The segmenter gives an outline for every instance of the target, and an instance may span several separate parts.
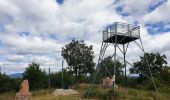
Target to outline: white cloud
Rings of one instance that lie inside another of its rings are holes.
[[[104,2],[101,0],[99,0],[91,2],[91,0],[83,0],[79,1],[75,0],[65,0],[64,4],[61,6],[56,3],[55,0],[31,0],[27,1],[23,0],[13,1],[13,2],[6,0],[4,0],[1,4],[6,3],[6,6],[1,6],[5,9],[1,9],[0,12],[4,12],[1,17],[6,16],[4,17],[9,16],[8,20],[12,20],[7,25],[6,21],[4,27],[7,32],[19,32],[28,31],[35,34],[56,33],[63,33],[59,35],[68,34],[72,34],[76,36],[79,32],[78,36],[80,36],[80,34],[84,35],[84,32],[88,32],[93,33],[95,28],[100,28],[104,25],[110,23],[110,20],[116,19],[116,20],[120,19],[118,15],[116,18],[116,14],[112,13],[113,11],[112,7],[111,5],[113,1],[112,0],[108,0]],[[11,7],[11,6],[15,9],[7,9]],[[114,17],[111,15],[115,15]]]
[[[146,13],[148,11],[146,11],[148,7],[153,0],[139,0],[141,1],[133,0],[127,0],[129,1],[125,0],[121,0],[117,3],[120,3],[118,4],[123,6],[123,11],[127,12],[133,15],[133,14],[137,15],[141,15]]]
[[[59,50],[61,45],[56,43],[55,42],[55,41],[44,39],[43,38],[34,36],[35,37],[29,36],[31,37],[27,36],[29,37],[22,37],[18,35],[9,35],[11,36],[6,35],[3,37],[1,37],[2,42],[8,47],[11,47],[7,49],[11,49],[9,50],[14,51],[14,53],[24,53],[22,54],[27,53],[45,53],[50,52],[57,51],[58,48]]]
[[[24,59],[24,56],[22,55],[7,55],[9,56],[5,56],[7,57],[7,61],[15,62],[20,61]]]
[[[146,22],[151,23],[162,21],[168,22],[167,21],[169,22],[170,20],[169,21],[170,15],[169,16],[170,11],[169,8],[170,10],[170,1],[168,0],[166,0],[168,1],[157,8],[157,9],[150,13],[145,15],[143,18],[143,20],[146,24]]]
[[[28,64],[19,63],[15,63],[6,61],[2,62],[1,63],[1,71],[4,73],[9,74],[14,73],[21,72],[25,71],[25,67],[26,68]]]
[[[34,62],[39,64],[43,66],[53,66],[55,64],[56,60],[46,56],[34,56],[30,58],[31,62]]]
[[[64,4],[60,5],[54,0],[16,0],[18,1],[10,0],[0,0],[0,29],[2,26],[3,30],[0,30],[0,39],[4,46],[0,48],[0,52],[3,56],[4,59],[0,58],[0,63],[5,67],[9,66],[11,67],[5,71],[10,72],[15,72],[14,68],[19,69],[19,71],[23,71],[28,64],[34,61],[41,64],[42,68],[46,68],[52,66],[53,71],[59,70],[61,66],[61,47],[70,42],[70,38],[74,37],[77,39],[83,39],[89,45],[93,45],[95,53],[95,61],[96,63],[99,55],[102,37],[102,32],[105,26],[114,22],[119,22],[132,23],[137,20],[141,27],[141,35],[146,51],[153,52],[157,51],[163,54],[167,54],[169,63],[170,62],[168,53],[170,51],[167,45],[170,41],[168,38],[170,33],[169,32],[162,34],[149,35],[146,29],[145,24],[149,22],[156,22],[160,20],[167,20],[169,17],[168,13],[169,1],[163,4],[150,13],[149,14],[147,10],[149,5],[155,1],[153,0],[141,0],[140,3],[136,0],[125,0],[119,1],[115,5],[113,0],[64,0]],[[139,49],[134,43],[130,45],[128,52],[127,57],[130,61],[138,59],[143,52],[139,53]],[[121,5],[124,7],[123,11],[130,13],[130,16],[126,17],[117,14],[115,8]],[[113,54],[113,48],[108,48],[105,56]],[[27,36],[23,36],[17,35],[21,32],[27,32],[30,34]],[[53,39],[48,36],[52,34],[57,37]],[[14,69],[9,69],[12,67]]]

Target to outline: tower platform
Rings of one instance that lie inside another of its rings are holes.
[[[128,43],[137,39],[139,39],[139,37],[135,37],[122,35],[121,35],[114,35],[110,37],[103,41],[104,42],[111,43],[115,43],[116,36],[117,36],[117,43],[120,44],[124,44]]]
[[[140,27],[136,25],[127,24],[125,23],[116,22],[114,23],[113,24],[108,26],[103,32],[103,42],[111,43],[115,43],[116,37],[117,37],[117,41],[116,43],[118,44],[125,44],[140,38]]]

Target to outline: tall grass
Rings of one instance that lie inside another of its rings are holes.
[[[91,95],[90,99],[103,100],[170,100],[170,95],[167,93],[161,92],[163,93],[157,93],[153,91],[144,90],[138,89],[128,88],[120,87],[117,89],[115,95],[112,90],[109,93],[109,88],[103,88],[99,85],[95,85],[94,88],[94,94],[96,95]],[[31,91],[32,95],[32,100],[79,100],[83,98],[86,91],[89,87],[89,84],[80,84],[76,89],[80,94],[81,95],[76,95],[60,96],[56,96],[52,95],[52,92],[56,89],[49,89],[39,90]],[[6,93],[0,94],[0,100],[14,100],[16,92],[8,92]],[[87,100],[86,98],[85,100]]]
[[[113,93],[113,91],[109,91],[109,89],[105,89],[101,87],[95,87],[93,91],[93,92],[96,92],[92,94],[95,94],[95,96],[88,97],[91,98],[95,98],[103,100],[170,100],[170,95],[167,93],[159,93],[158,91],[158,93],[154,91],[143,90],[139,89],[127,88],[119,87],[116,91],[116,93]]]

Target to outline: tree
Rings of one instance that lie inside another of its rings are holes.
[[[40,65],[33,62],[34,63],[30,64],[29,65],[26,69],[26,70],[23,74],[23,78],[26,79],[28,79],[29,83],[30,89],[40,89],[48,87],[47,86],[47,77],[45,71],[44,72],[40,69]]]
[[[139,74],[140,76],[140,78],[146,79],[145,75],[146,77],[146,75],[150,76],[150,71],[149,73],[148,64],[153,75],[153,77],[160,78],[165,68],[167,68],[167,64],[166,57],[165,55],[160,55],[159,53],[153,54],[155,53],[145,53],[143,57],[140,57],[140,61],[138,61],[134,63],[134,67],[130,68],[130,73],[135,74]]]
[[[169,82],[170,84],[170,67],[168,67],[164,69],[161,75],[162,77],[161,78],[164,83],[170,86]]]
[[[91,46],[85,46],[87,45],[83,42],[85,41],[78,41],[74,39],[69,43],[70,44],[64,45],[66,46],[62,48],[62,55],[67,62],[69,71],[70,71],[74,74],[75,74],[76,77],[81,77],[81,75],[87,76],[85,75],[90,74],[92,74],[94,70],[94,65],[95,65],[93,61],[94,55],[93,57],[94,52],[92,51],[93,47]]]
[[[110,75],[113,75],[114,73],[114,61],[113,61],[111,56],[107,56],[109,57],[104,58],[100,64],[99,62],[99,66],[98,66],[101,71],[100,70],[100,74],[104,77],[108,76],[106,77],[108,77],[110,72]],[[123,74],[123,69],[122,71],[123,66],[124,65],[117,60],[116,63],[117,61],[116,66],[116,76],[119,76]]]
[[[10,85],[11,79],[5,74],[0,74],[0,83],[1,89],[0,87],[0,92],[4,92],[12,90],[11,87],[11,83]]]
[[[62,75],[62,71],[54,73],[53,72],[50,76],[51,80],[51,86],[54,87],[62,88],[61,84],[62,86],[62,77],[61,79]],[[69,72],[65,70],[67,69],[64,69],[63,72],[63,76],[64,88],[66,85],[70,86],[74,85],[75,81],[73,80],[75,80],[74,76]]]
[[[0,93],[6,92],[9,91],[18,91],[19,87],[19,85],[21,81],[22,80],[18,79],[11,78],[4,73],[5,74],[1,74],[0,72]]]

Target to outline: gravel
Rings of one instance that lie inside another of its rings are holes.
[[[52,93],[56,96],[61,95],[72,95],[75,94],[73,95],[79,94],[76,90],[70,89],[57,89]]]

